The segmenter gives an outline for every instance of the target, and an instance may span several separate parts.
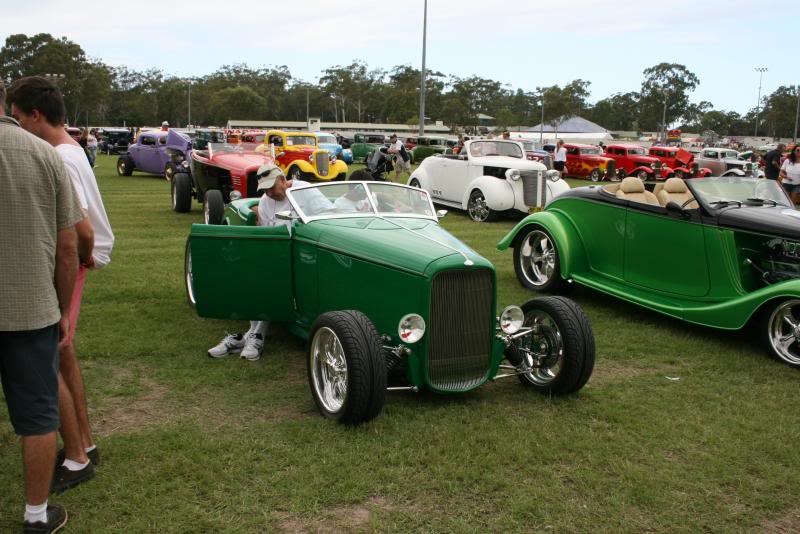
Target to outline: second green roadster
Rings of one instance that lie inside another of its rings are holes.
[[[354,425],[371,419],[381,412],[387,390],[429,390],[442,393],[467,392],[492,379],[516,375],[525,386],[551,394],[567,394],[579,390],[588,380],[594,366],[594,338],[587,318],[576,303],[561,297],[536,298],[520,306],[507,306],[497,315],[495,270],[492,264],[439,226],[437,213],[426,191],[397,184],[372,182],[340,182],[290,189],[287,193],[292,209],[277,215],[286,224],[272,227],[254,226],[256,199],[240,199],[227,206],[224,225],[193,225],[186,249],[186,291],[200,316],[242,320],[267,320],[284,323],[290,331],[308,341],[307,371],[314,400],[323,416]]]
[[[685,181],[674,177],[650,190],[637,178],[630,177],[617,184],[576,188],[559,196],[543,211],[524,218],[498,245],[499,249],[513,248],[515,273],[523,286],[539,292],[561,292],[576,283],[688,322],[735,331],[754,321],[771,355],[789,365],[800,368],[800,215],[777,181],[746,177],[699,178]]]

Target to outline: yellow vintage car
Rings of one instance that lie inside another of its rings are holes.
[[[318,147],[316,136],[309,132],[288,132],[277,130],[272,130],[267,132],[264,143],[257,148],[258,151],[274,151],[275,162],[284,172],[289,179],[298,179],[308,181],[323,181],[346,180],[348,169],[346,163],[331,156],[328,150]]]

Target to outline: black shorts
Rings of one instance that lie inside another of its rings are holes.
[[[565,162],[561,161],[558,161],[553,163],[553,167],[554,169],[559,171],[563,171],[565,166]]]
[[[58,348],[59,328],[57,323],[39,330],[14,332],[0,331],[0,379],[5,397],[11,422],[16,434],[23,436],[41,435],[56,431],[59,425],[58,398],[58,384],[59,352]]]

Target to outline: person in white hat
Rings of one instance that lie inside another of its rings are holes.
[[[262,226],[274,226],[283,225],[290,226],[291,221],[277,219],[276,214],[282,211],[293,211],[285,192],[291,188],[311,185],[301,180],[287,180],[282,170],[274,164],[264,164],[257,170],[258,182],[258,191],[262,193],[257,210],[257,225]],[[222,358],[231,354],[239,353],[242,358],[252,361],[260,359],[269,323],[268,321],[251,321],[249,330],[245,333],[227,334],[223,340],[217,345],[208,350],[209,357],[216,358]]]

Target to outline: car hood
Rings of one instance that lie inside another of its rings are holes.
[[[491,267],[490,263],[433,221],[425,219],[401,218],[391,218],[387,220],[371,217],[367,218],[333,219],[320,220],[309,223],[309,227],[314,226],[318,233],[317,240],[319,246],[354,257],[377,263],[386,264],[399,269],[422,275],[431,262],[450,256],[458,256],[456,250],[466,254],[469,259],[477,265],[484,264]]]
[[[182,152],[189,150],[191,146],[191,142],[190,138],[186,135],[182,133],[178,132],[174,130],[168,130],[167,136],[166,147],[178,150]]]
[[[524,170],[547,170],[543,164],[523,158],[517,158],[501,156],[484,156],[480,157],[471,157],[471,164],[492,167],[497,167]]]
[[[274,160],[270,154],[264,153],[244,153],[242,154],[230,153],[215,154],[211,161],[201,157],[196,158],[209,164],[223,168],[230,171],[240,171],[244,173],[257,170],[262,165],[269,163],[274,163]]]
[[[733,207],[722,210],[717,217],[718,224],[724,227],[772,235],[792,239],[800,240],[800,211],[786,207],[777,206],[775,207]]]

